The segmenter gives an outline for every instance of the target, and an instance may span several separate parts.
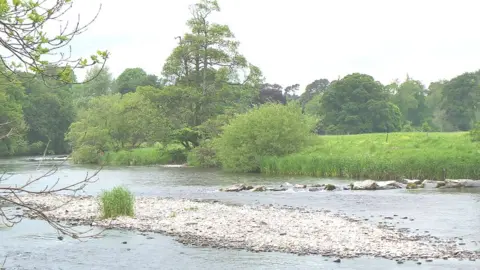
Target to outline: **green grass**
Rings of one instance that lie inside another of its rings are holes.
[[[114,218],[120,216],[127,216],[134,217],[134,195],[127,189],[123,187],[116,187],[109,191],[103,191],[100,197],[100,203],[102,215],[105,218]]]
[[[283,157],[272,157],[264,158],[262,162],[262,172],[269,174],[300,175],[306,175],[322,177],[333,177],[381,179],[398,179],[402,178],[439,180],[444,178],[444,168],[447,178],[462,179],[460,178],[480,179],[480,144],[472,142],[467,132],[445,133],[429,133],[413,132],[411,133],[390,133],[386,143],[386,134],[372,134],[333,136],[319,136],[315,144],[301,152]]]
[[[186,162],[186,154],[183,146],[179,145],[171,145],[164,147],[137,148],[130,150],[122,150],[115,152],[106,152],[101,161],[106,165],[152,165],[163,164],[182,163]]]

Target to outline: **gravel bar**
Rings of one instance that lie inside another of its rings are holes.
[[[441,239],[431,236],[402,232],[394,228],[387,228],[324,210],[316,210],[275,206],[232,205],[216,201],[188,200],[153,197],[136,197],[135,218],[121,217],[111,220],[100,219],[98,199],[92,196],[40,195],[25,195],[20,198],[27,204],[45,209],[48,216],[55,220],[81,225],[90,225],[115,229],[125,229],[159,233],[173,236],[181,243],[205,247],[241,249],[257,252],[283,252],[301,255],[320,254],[318,255],[346,258],[369,256],[401,260],[433,259],[437,258],[480,259],[480,252],[463,249],[453,239]],[[39,218],[33,213],[25,209],[24,214],[31,219]]]

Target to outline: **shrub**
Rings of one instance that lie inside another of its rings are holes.
[[[187,161],[190,166],[208,168],[219,167],[220,163],[217,158],[216,153],[214,146],[213,141],[205,141],[199,146],[193,149],[189,152]]]
[[[103,191],[100,197],[100,205],[103,218],[114,218],[120,216],[128,216],[133,217],[134,213],[134,197],[132,193],[127,189],[123,187],[116,187],[109,191]]]
[[[293,153],[298,151],[308,144],[311,138],[313,129],[316,123],[314,119],[301,113],[301,108],[297,105],[284,105],[273,103],[268,103],[259,107],[255,108],[244,114],[238,115],[225,126],[223,134],[218,138],[215,144],[218,159],[221,163],[223,168],[230,171],[239,172],[259,172],[262,158],[266,156],[281,156]]]
[[[100,157],[98,153],[98,149],[93,146],[85,145],[81,147],[72,152],[72,158],[74,162],[74,163],[87,164],[94,164],[99,162],[100,161]]]
[[[170,162],[169,163],[179,164],[181,163],[185,163],[187,160],[187,155],[185,147],[179,144],[171,144],[166,147],[165,150],[169,157]]]

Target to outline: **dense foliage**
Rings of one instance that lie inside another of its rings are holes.
[[[212,167],[222,166],[232,171],[259,171],[262,163],[268,161],[263,170],[287,172],[271,162],[280,156],[293,155],[305,146],[312,132],[323,135],[340,135],[365,133],[420,132],[448,132],[472,130],[471,139],[479,142],[478,134],[480,85],[480,71],[465,73],[451,79],[434,82],[427,86],[410,77],[384,85],[368,74],[353,73],[333,81],[323,78],[316,78],[303,89],[295,83],[285,86],[265,81],[260,68],[251,63],[240,53],[240,44],[228,25],[213,22],[212,17],[221,10],[216,0],[201,0],[192,7],[191,17],[187,22],[188,32],[178,37],[178,44],[165,61],[160,78],[137,67],[126,68],[116,79],[100,61],[108,56],[104,51],[91,58],[94,65],[87,73],[84,84],[76,84],[76,77],[73,71],[45,61],[36,72],[8,73],[9,66],[1,67],[1,72],[10,75],[0,77],[0,135],[10,134],[0,138],[0,156],[49,153],[56,154],[73,152],[73,161],[83,163],[105,162],[109,164],[126,165],[169,163],[188,163],[195,166]],[[328,148],[316,147],[320,155],[311,160],[330,162]],[[321,175],[337,175],[344,167],[335,168]],[[348,174],[359,176],[364,175],[364,171],[351,169]],[[389,170],[387,165],[379,165],[382,170]],[[352,162],[360,160],[348,156]],[[378,140],[389,142],[387,137]],[[37,73],[46,75],[38,78]]]

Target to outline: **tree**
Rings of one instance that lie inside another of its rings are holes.
[[[47,151],[51,149],[53,153],[62,154],[68,152],[68,147],[65,143],[64,139],[64,135],[70,125],[74,119],[74,110],[71,97],[68,93],[52,93],[47,90],[33,93],[29,95],[24,109],[25,115],[25,119],[28,123],[29,129],[27,136],[30,143],[41,142],[49,145]]]
[[[163,74],[169,84],[177,87],[169,90],[180,90],[179,95],[184,96],[184,91],[190,91],[190,96],[195,97],[180,110],[187,110],[192,112],[190,126],[198,126],[211,117],[222,113],[227,109],[236,108],[241,111],[252,104],[253,99],[258,95],[258,87],[262,80],[261,72],[258,68],[248,62],[238,51],[239,43],[228,26],[216,23],[210,21],[211,15],[221,10],[216,0],[202,0],[191,6],[191,17],[187,22],[189,32],[179,37],[179,44],[168,57],[163,68]],[[172,91],[171,96],[176,95]]]
[[[407,77],[406,81],[399,85],[395,90],[392,97],[392,102],[397,105],[401,112],[403,117],[403,121],[410,121],[415,127],[419,127],[427,120],[428,116],[428,108],[426,104],[426,96],[427,92],[425,88],[421,82],[414,80],[409,77]]]
[[[98,64],[104,64],[109,54],[105,51],[99,51],[87,58],[72,59],[69,52],[65,50],[74,37],[82,33],[96,18],[98,14],[86,25],[74,24],[73,30],[68,28],[68,24],[60,26],[60,33],[47,33],[44,29],[50,22],[59,22],[64,14],[72,7],[73,0],[60,0],[49,2],[45,1],[13,0],[13,1],[0,1],[0,32],[3,37],[0,41],[1,46],[4,50],[0,55],[0,60],[8,69],[0,72],[6,77],[11,78],[20,71],[32,72],[43,79],[47,78],[63,84],[72,84],[71,76],[75,69]],[[53,73],[49,72],[49,66],[62,67]],[[49,60],[55,56],[59,57],[55,60]]]
[[[328,130],[336,132],[349,133],[359,133],[397,131],[400,127],[400,123],[396,120],[400,118],[398,107],[388,102],[388,94],[381,83],[376,81],[370,75],[355,73],[346,76],[340,80],[333,82],[323,95],[321,102],[321,106],[324,111],[324,116],[323,123]]]
[[[447,82],[443,88],[442,95],[442,104],[441,108],[445,111],[445,120],[453,126],[455,130],[466,131],[470,130],[476,121],[476,114],[480,98],[480,87],[478,74],[472,73],[465,73],[458,76]]]
[[[126,68],[115,81],[115,92],[119,93],[124,94],[136,91],[137,87],[142,86],[152,86],[154,87],[159,86],[159,82],[158,78],[154,75],[149,75],[141,68]]]
[[[303,108],[305,109],[306,104],[311,100],[318,95],[322,95],[326,90],[328,87],[330,83],[328,79],[318,79],[307,85],[304,92],[300,97],[300,102]]]
[[[73,70],[96,64],[104,64],[109,54],[105,51],[99,51],[88,58],[71,59],[64,50],[75,36],[84,31],[89,24],[81,26],[77,23],[71,31],[66,27],[61,27],[60,33],[48,33],[44,29],[49,22],[59,21],[72,4],[72,0],[43,1],[15,0],[12,1],[0,1],[0,32],[2,37],[0,43],[3,50],[0,54],[0,60],[3,65],[0,69],[2,86],[0,90],[0,120],[0,137],[2,141],[15,139],[21,126],[21,107],[16,100],[21,96],[16,89],[22,89],[19,80],[27,78],[40,78],[46,84],[51,82],[50,88],[69,86],[76,82]],[[39,189],[34,186],[42,179],[55,173],[58,166],[54,166],[44,174],[36,178],[31,178],[22,183],[16,182],[14,186],[8,183],[8,174],[0,175],[0,218],[5,225],[12,226],[22,221],[21,217],[8,215],[3,209],[4,205],[21,207],[30,211],[46,221],[59,232],[74,238],[89,237],[88,230],[83,232],[49,218],[44,212],[52,209],[37,208],[24,202],[21,195],[26,194],[35,194],[40,195],[70,192],[74,195],[95,180],[98,170],[92,175],[78,181],[71,181],[62,187],[59,181],[43,189]],[[50,61],[54,56],[59,56],[58,60]]]
[[[277,84],[272,84],[266,83],[261,86],[258,99],[257,104],[264,104],[270,102],[275,102],[283,104],[286,104],[283,87],[281,85]]]
[[[114,151],[127,148],[134,148],[145,142],[163,142],[167,141],[170,135],[170,124],[167,118],[163,115],[161,110],[144,95],[138,92],[123,95],[119,94],[101,96],[91,99],[87,106],[84,110],[80,111],[78,120],[71,125],[65,138],[72,143],[74,162],[95,163],[99,161],[99,154],[108,151]]]
[[[429,114],[432,118],[431,123],[433,128],[442,131],[453,131],[454,128],[446,121],[445,116],[445,112],[442,108],[443,93],[443,89],[447,81],[441,80],[442,81],[433,82],[430,84],[427,91],[426,102],[428,108]]]
[[[21,147],[24,141],[24,137],[27,127],[24,118],[22,107],[25,98],[24,89],[20,82],[10,82],[7,78],[0,76],[0,156],[11,155],[21,151]]]
[[[77,110],[83,109],[91,98],[103,95],[110,94],[112,91],[113,79],[108,67],[95,66],[88,70],[86,77],[87,82],[81,85],[74,85],[72,94],[75,106]]]
[[[80,93],[73,93],[76,95],[84,97],[95,97],[111,93],[111,89],[113,78],[112,80],[112,75],[108,67],[95,66],[87,71],[86,78],[88,82],[81,85],[81,89]]]
[[[298,84],[295,84],[285,87],[284,92],[285,99],[286,103],[291,100],[298,100],[300,97],[296,94],[299,90],[300,85]]]

